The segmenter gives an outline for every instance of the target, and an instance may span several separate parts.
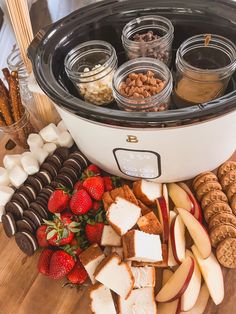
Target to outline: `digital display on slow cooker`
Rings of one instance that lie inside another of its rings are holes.
[[[128,176],[140,178],[151,179],[158,178],[161,174],[161,169],[160,156],[157,152],[142,150],[133,150],[118,148],[113,150],[114,155],[119,169],[122,173]]]

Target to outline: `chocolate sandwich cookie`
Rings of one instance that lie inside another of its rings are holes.
[[[199,201],[201,201],[202,197],[207,193],[214,190],[222,190],[222,188],[219,182],[217,181],[206,181],[208,182],[203,182],[203,183],[199,185],[196,191],[196,195]]]
[[[236,229],[236,216],[230,213],[222,212],[211,217],[209,223],[209,229],[213,229],[215,227],[219,225],[225,224],[229,224],[234,226]]]
[[[80,175],[78,174],[77,173],[73,168],[67,167],[62,167],[60,171],[59,170],[59,174],[63,174],[69,177],[73,182],[74,184],[77,181]]]
[[[26,196],[30,203],[36,199],[36,193],[33,187],[32,187],[28,185],[23,185],[23,186],[19,188],[18,192],[20,192],[21,194],[21,192]]]
[[[226,192],[227,197],[230,203],[232,198],[235,194],[236,196],[236,181],[234,182],[227,187]]]
[[[49,162],[45,162],[41,165],[40,170],[46,170],[49,174],[50,172],[51,177],[54,178],[55,178],[58,172],[57,168],[51,163],[51,165]]]
[[[47,198],[41,197],[37,197],[36,201],[35,202],[39,204],[45,208],[47,208],[48,200],[50,198],[45,199]]]
[[[58,182],[54,180],[54,181],[51,182],[50,186],[55,190],[59,188],[60,188],[61,183]]]
[[[11,213],[7,213],[2,216],[2,222],[5,233],[8,237],[11,237],[16,233],[17,229],[14,217],[13,216]]]
[[[35,175],[37,179],[38,178],[41,182],[43,187],[51,183],[52,179],[52,177],[48,171],[44,170],[43,170],[39,172]]]
[[[53,188],[49,186],[50,187],[46,186],[48,187],[43,188],[38,195],[38,197],[41,197],[47,200],[48,200],[51,195],[52,194],[54,190]]]
[[[70,152],[68,148],[64,147],[60,147],[58,148],[54,151],[54,155],[59,156],[63,161],[63,162],[68,159],[69,155]]]
[[[232,170],[236,170],[236,162],[234,161],[227,161],[221,165],[218,170],[217,174],[220,180],[221,180],[221,179],[224,175]]]
[[[210,204],[214,202],[228,202],[228,200],[224,192],[217,190],[213,190],[204,195],[201,201],[201,207],[204,209]]]
[[[15,201],[11,201],[6,204],[5,209],[6,213],[11,213],[16,221],[17,220],[22,219],[23,215],[24,210],[22,205],[16,200]]]
[[[43,222],[43,220],[41,216],[34,210],[29,209],[24,212],[24,216],[23,217],[29,218],[34,224],[37,228],[41,226]]]
[[[227,224],[222,224],[224,225],[219,225],[213,228],[210,232],[210,238],[212,246],[216,248],[219,243],[225,239],[230,238],[236,238],[236,229],[234,226]]]
[[[86,168],[88,165],[89,164],[87,159],[81,152],[77,151],[72,153],[69,155],[69,158],[75,159],[76,160],[81,164],[82,168]]]
[[[45,208],[44,205],[41,204],[36,201],[37,202],[33,202],[30,206],[30,210],[31,210],[35,212],[43,219],[48,219],[49,217],[49,213],[46,206]]]
[[[48,159],[45,160],[45,164],[46,163],[52,164],[56,169],[58,173],[59,170],[62,166],[62,161],[59,156],[53,155],[46,158]]]
[[[27,197],[23,192],[17,192],[13,194],[12,201],[16,201],[20,203],[22,206],[23,210],[29,209],[28,208],[30,204],[30,200]]]
[[[24,217],[23,219],[17,221],[16,224],[18,231],[25,231],[25,230],[30,232],[33,233],[35,232],[36,228],[36,227],[32,221],[28,218]]]
[[[83,167],[82,167],[78,161],[72,158],[70,158],[64,162],[63,167],[66,167],[74,169],[78,175],[79,177],[82,172]]]
[[[15,236],[15,240],[18,246],[23,252],[29,256],[33,255],[34,253],[38,248],[38,244],[36,239],[34,235],[28,231],[24,231],[20,232],[17,232]]]
[[[74,185],[72,180],[67,176],[63,174],[59,174],[55,179],[55,181],[60,183],[66,187],[70,188],[71,189],[73,188],[73,184]]]
[[[204,183],[205,182],[214,181],[218,181],[218,179],[216,175],[212,172],[205,172],[200,174],[194,179],[193,184],[193,189],[196,191],[200,185]]]
[[[216,256],[221,265],[228,268],[236,268],[236,239],[234,238],[227,238],[219,243],[216,250]]]
[[[204,213],[204,217],[207,223],[209,223],[210,219],[215,215],[221,213],[227,213],[232,214],[232,211],[229,205],[225,202],[220,201],[216,201],[216,202],[211,203],[206,207],[205,208],[203,212]]]
[[[34,190],[37,195],[42,188],[43,188],[41,180],[38,180],[40,179],[35,176],[37,175],[31,175],[33,176],[29,176],[25,182],[25,185],[33,186],[32,187]]]

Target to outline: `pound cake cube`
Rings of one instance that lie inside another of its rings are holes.
[[[162,226],[153,211],[139,218],[138,222],[137,223],[141,231],[151,234],[162,234],[163,230]]]
[[[103,314],[107,313],[111,314],[115,314],[117,313],[115,307],[111,292],[108,288],[103,285],[99,283],[97,283],[91,287],[89,292],[90,306],[91,311],[95,314]]]
[[[104,246],[121,246],[121,238],[114,230],[111,226],[107,225],[105,225],[103,229],[103,231],[101,239],[101,245]]]

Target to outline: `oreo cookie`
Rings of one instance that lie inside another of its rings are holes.
[[[34,254],[34,253],[38,248],[38,244],[36,239],[34,235],[30,232],[25,230],[26,231],[17,232],[15,236],[15,240],[18,246],[26,255],[30,256]]]
[[[42,188],[43,188],[42,183],[40,179],[35,176],[37,175],[31,175],[33,176],[29,176],[25,182],[26,186],[27,185],[33,186],[32,187],[37,195]]]
[[[30,203],[34,201],[36,198],[36,193],[33,187],[32,187],[28,185],[23,185],[18,191],[18,192],[22,192],[28,199]]]
[[[40,170],[46,170],[49,174],[50,172],[51,177],[54,178],[55,178],[58,172],[57,168],[52,164],[48,163],[50,162],[46,162],[42,164]]]
[[[25,194],[21,192],[18,192],[14,193],[14,194],[12,198],[12,201],[16,201],[20,203],[22,206],[23,210],[29,209],[28,208],[30,204],[30,202],[26,195],[23,195]]]
[[[41,197],[37,197],[36,201],[35,202],[41,205],[45,208],[47,208],[48,200],[50,198],[45,199],[47,198]]]
[[[13,216],[11,213],[7,213],[2,216],[2,222],[5,233],[8,237],[11,237],[16,233],[17,229],[14,217]]]
[[[29,218],[32,221],[36,227],[37,228],[41,226],[43,222],[43,220],[41,216],[35,211],[30,209],[31,210],[26,210],[23,217]]]
[[[51,182],[50,186],[55,190],[59,188],[61,184],[61,183],[54,180],[54,181]]]
[[[67,167],[63,167],[59,172],[59,174],[63,174],[69,177],[73,182],[74,184],[78,179],[79,175],[78,174],[73,168]]]
[[[43,207],[45,206],[41,204],[36,201],[37,202],[33,202],[30,207],[30,211],[31,209],[32,211],[37,213],[42,219],[48,219],[49,215],[49,212],[47,211],[47,207]]]
[[[87,159],[81,152],[77,151],[72,153],[69,155],[69,159],[70,158],[77,160],[83,168],[86,168],[88,165],[89,164]]]
[[[16,200],[15,201],[11,201],[6,204],[5,209],[6,213],[11,213],[16,221],[17,220],[22,219],[23,215],[24,210],[22,205]]]
[[[59,156],[62,160],[63,162],[68,159],[69,155],[70,152],[68,148],[64,147],[60,147],[58,148],[54,151],[54,155]]]
[[[36,227],[33,223],[29,218],[24,217],[23,219],[17,221],[16,224],[18,231],[25,231],[25,230],[33,233],[36,229]]]
[[[38,178],[41,182],[43,187],[51,183],[52,179],[52,177],[48,171],[44,170],[43,170],[39,172],[35,175],[37,179]]]
[[[64,162],[63,167],[66,167],[74,169],[76,172],[76,173],[80,175],[82,172],[82,168],[79,162],[76,160],[72,158],[70,158]]]
[[[59,174],[55,179],[55,181],[60,183],[66,187],[71,188],[73,188],[73,184],[74,185],[72,180],[67,176],[63,174]]]
[[[52,164],[55,167],[58,172],[59,170],[62,166],[62,162],[63,163],[60,157],[55,155],[54,155],[47,157],[47,159],[45,160],[45,164],[46,163]]]

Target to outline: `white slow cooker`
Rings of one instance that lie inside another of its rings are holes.
[[[144,178],[161,182],[170,182],[188,179],[201,172],[214,169],[234,153],[236,146],[236,94],[235,77],[231,80],[226,95],[214,101],[202,105],[181,109],[170,110],[165,112],[133,113],[116,110],[112,107],[100,107],[89,104],[80,99],[73,85],[66,76],[64,68],[64,60],[67,53],[76,45],[86,40],[99,39],[109,41],[116,49],[121,64],[124,58],[120,37],[123,26],[130,20],[138,16],[153,14],[158,14],[168,17],[174,25],[175,29],[174,51],[178,48],[181,42],[191,36],[205,32],[218,34],[227,37],[235,42],[236,34],[236,3],[232,1],[201,1],[143,1],[112,1],[108,0],[91,5],[75,12],[59,21],[46,30],[39,32],[29,48],[29,56],[32,60],[35,76],[41,88],[51,98],[79,148],[88,158],[92,162],[97,164],[106,171],[119,176],[130,179]]]

